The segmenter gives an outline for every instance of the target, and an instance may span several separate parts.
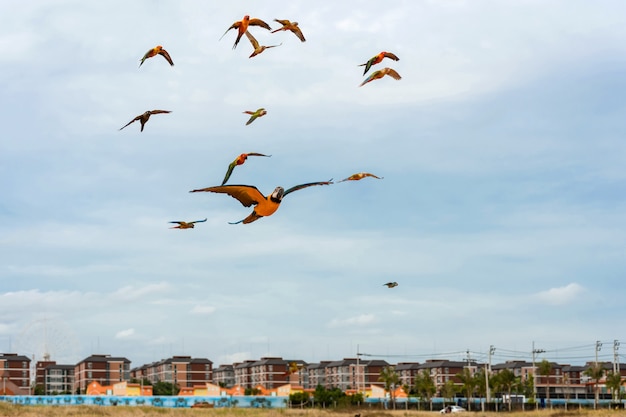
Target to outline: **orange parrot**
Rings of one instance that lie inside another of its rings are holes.
[[[147,51],[141,60],[139,67],[143,64],[146,59],[159,55],[163,56],[168,62],[171,66],[175,66],[169,54],[161,45],[157,45],[157,46]]]
[[[203,219],[205,220],[191,221],[193,222],[177,221],[172,221],[168,223],[178,224],[178,226],[169,227],[172,229],[185,229],[194,228],[196,223],[202,222],[206,222],[207,218]]]
[[[268,30],[271,30],[271,28],[267,23],[260,19],[256,18],[251,19],[249,15],[245,15],[241,21],[237,21],[232,24],[221,37],[220,40],[224,37],[229,30],[234,29],[238,29],[238,35],[232,49],[236,48],[241,38],[248,29],[249,25],[256,26],[260,26]]]
[[[366,177],[371,177],[379,179],[383,179],[385,177],[379,177],[373,174],[364,172],[360,172],[362,173],[357,173],[350,176],[342,180],[336,182],[353,181],[355,181],[360,180]]]
[[[386,75],[390,76],[396,80],[400,80],[402,78],[401,77],[394,69],[387,67],[380,70],[374,72],[362,82],[359,86],[360,87],[374,80],[382,78]]]
[[[254,49],[253,53],[248,57],[251,58],[263,52],[264,50],[282,45],[282,43],[278,45],[272,45],[268,46],[260,45],[259,43],[253,35],[248,31],[244,32],[250,41]]]
[[[278,29],[272,31],[271,33],[275,33],[279,31],[284,31],[289,30],[297,36],[301,41],[301,42],[305,42],[306,40],[299,27],[297,22],[292,22],[288,20],[274,19],[274,20],[282,25],[282,27]]]
[[[399,61],[399,58],[394,54],[390,52],[383,51],[373,57],[365,63],[363,64],[358,65],[361,66],[365,66],[365,69],[363,75],[364,75],[368,72],[372,65],[378,64],[378,63],[382,62],[384,58],[389,58],[395,61]]]
[[[171,113],[171,111],[165,110],[153,110],[151,111],[147,111],[142,114],[137,116],[132,120],[122,127],[119,130],[123,129],[132,123],[136,121],[140,121],[141,125],[141,127],[140,131],[142,132],[144,128],[144,126],[147,122],[149,120],[150,116],[154,114],[167,113]]]
[[[251,152],[253,153],[243,153],[238,156],[234,161],[229,164],[228,169],[221,185],[223,185],[227,182],[236,166],[244,164],[249,156],[256,156],[271,157],[271,155],[267,155],[259,153]]]
[[[283,187],[278,186],[270,195],[264,196],[256,187],[248,185],[226,185],[209,187],[201,189],[196,189],[189,192],[206,192],[225,193],[238,200],[245,207],[255,206],[253,212],[248,216],[241,220],[229,224],[235,224],[242,223],[247,224],[255,221],[262,217],[270,216],[278,210],[283,198],[291,192],[312,186],[321,185],[328,185],[332,184],[332,179],[324,182],[315,182],[298,185],[290,188],[285,191]]]

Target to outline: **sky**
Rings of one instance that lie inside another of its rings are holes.
[[[8,0],[0,3],[0,124],[0,352],[17,352],[39,360],[46,351],[59,363],[75,363],[94,353],[127,357],[135,367],[175,355],[209,358],[215,366],[269,355],[315,362],[362,356],[394,363],[438,358],[486,360],[491,345],[496,349],[491,361],[530,360],[532,349],[545,350],[538,358],[579,365],[595,358],[613,360],[613,342],[624,340],[626,245],[626,6],[622,1],[520,0],[412,0],[320,2],[247,1],[78,1]],[[224,193],[188,193],[193,189],[220,185],[229,163],[243,152],[262,152],[270,158],[251,157],[234,171],[228,183],[252,185],[267,195],[275,188],[334,179],[333,185],[306,188],[286,196],[277,213],[250,224],[230,225],[252,211]],[[252,48],[245,36],[234,51],[235,31],[223,32],[246,14],[278,27],[274,19],[297,20],[307,42],[301,42],[291,33],[249,29],[262,45],[279,45],[249,59]],[[403,79],[385,77],[362,86],[364,62],[381,51],[395,52],[400,61],[387,59],[370,70],[393,67]],[[152,116],[142,133],[137,122],[118,130],[136,116],[153,108],[173,111]],[[176,63],[172,68],[160,55],[138,64],[145,51],[162,44]],[[191,230],[170,229],[170,221],[206,219]],[[244,111],[265,107],[268,113],[247,126]],[[369,172],[383,178],[335,182],[358,172]]]

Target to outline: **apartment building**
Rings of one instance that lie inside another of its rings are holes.
[[[94,354],[84,359],[77,364],[74,369],[74,387],[73,391],[79,393],[85,393],[88,385],[91,381],[95,381],[102,385],[112,385],[118,382],[127,381],[130,379],[130,360],[123,357],[114,357],[104,354]]]
[[[451,381],[460,386],[462,383],[457,374],[462,374],[465,369],[469,369],[472,374],[476,372],[478,368],[476,361],[460,361],[438,360],[427,360],[426,362],[418,366],[419,372],[427,371],[435,384],[439,393],[446,382]]]
[[[317,386],[321,386],[325,387],[327,382],[326,379],[326,366],[332,362],[330,361],[320,361],[322,362],[308,364],[305,369],[308,377],[308,382],[305,388],[315,389]]]
[[[209,359],[203,358],[193,358],[190,356],[173,356],[162,360],[140,366],[142,367],[133,368],[130,372],[131,377],[140,381],[146,379],[153,384],[159,382],[169,382],[181,388],[186,387],[192,387],[196,385],[202,385],[208,382],[213,382],[213,363]]]
[[[221,365],[213,370],[213,383],[222,387],[227,388],[232,388],[235,384],[235,373],[233,365],[225,364]]]
[[[31,393],[30,384],[30,365],[31,361],[27,356],[19,355],[16,353],[2,353],[0,356],[0,388],[4,395],[25,395]]]
[[[253,386],[250,366],[257,361],[253,360],[247,360],[240,363],[233,364],[235,379],[235,385],[240,385],[243,389],[252,388]]]
[[[416,362],[401,362],[396,364],[394,368],[399,377],[401,385],[405,385],[409,387],[413,387],[415,383],[416,376],[420,373],[420,364]]]
[[[44,391],[46,395],[53,395],[65,393],[71,394],[73,392],[74,382],[74,375],[75,365],[52,364],[44,368]]]

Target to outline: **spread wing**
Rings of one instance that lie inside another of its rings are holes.
[[[177,224],[181,225],[186,224],[188,223],[184,221],[171,221],[169,223],[173,224]]]
[[[255,37],[248,31],[244,32],[255,50],[259,48],[259,44]]]
[[[138,120],[140,120],[141,116],[140,114],[139,116],[137,116],[132,120],[125,125],[118,130],[121,130],[123,129],[134,122]]]
[[[300,42],[305,42],[306,40],[302,32],[298,26],[293,26],[289,29],[302,41]]]
[[[151,115],[156,114],[167,113],[171,113],[171,111],[165,110],[151,110],[150,113]]]
[[[242,22],[240,21],[236,21],[238,22],[234,22],[224,33],[220,39],[220,40],[232,29],[238,29]]]
[[[174,64],[168,52],[164,49],[163,49],[158,53],[161,55],[166,59],[171,66],[174,66]]]
[[[220,186],[216,186],[193,190],[189,192],[210,192],[227,194],[236,199],[245,207],[249,207],[257,204],[266,198],[256,187],[248,185],[222,185]],[[315,183],[310,185],[316,185]]]
[[[271,30],[271,28],[267,23],[262,20],[258,18],[251,18],[248,23],[250,25],[255,26],[259,26],[264,28],[268,30]]]
[[[256,156],[271,157],[271,155],[267,155],[259,153],[253,152],[249,153],[246,154],[249,156]]]
[[[384,56],[391,59],[395,61],[399,61],[399,58],[394,54],[390,52],[386,52],[385,51]]]
[[[279,23],[284,26],[287,26],[291,24],[292,23],[288,20],[284,19],[275,19],[273,20]]]
[[[308,183],[295,186],[288,189],[284,192],[283,197],[284,197],[290,193],[298,190],[312,186],[321,185],[328,185],[333,184],[331,178],[329,181]]]
[[[222,183],[221,185],[223,186],[228,180],[237,164],[235,163],[237,162],[233,162],[229,164],[228,168]]]
[[[401,78],[401,77],[398,72],[391,68],[386,68],[386,74],[390,76],[396,80],[400,80]]]
[[[208,219],[206,218],[202,220],[193,221],[189,223],[193,223],[192,224],[203,222],[206,222]]]

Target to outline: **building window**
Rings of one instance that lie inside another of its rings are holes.
[[[88,362],[87,364],[87,368],[90,369],[92,369],[93,366],[92,362]]]

